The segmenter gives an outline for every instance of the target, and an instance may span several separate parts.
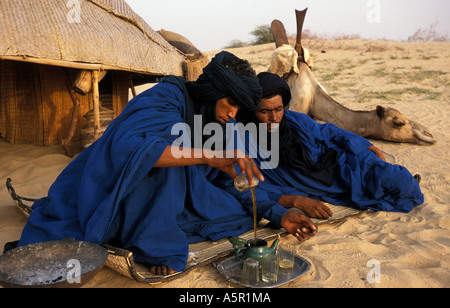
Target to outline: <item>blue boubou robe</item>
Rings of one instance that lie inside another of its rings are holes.
[[[378,158],[373,152],[368,149],[372,144],[363,137],[344,130],[332,124],[319,124],[307,115],[287,110],[285,114],[290,126],[294,128],[295,134],[305,145],[311,158],[315,163],[328,149],[335,149],[338,153],[338,172],[331,186],[327,186],[302,174],[290,167],[279,164],[277,168],[261,170],[266,180],[259,185],[261,197],[267,196],[267,200],[278,201],[282,195],[299,195],[309,197],[331,203],[331,204],[348,206],[363,210],[371,209],[377,211],[408,212],[425,201],[417,181],[405,167],[390,164]],[[264,160],[259,156],[259,163]]]
[[[149,264],[166,265],[178,271],[183,270],[186,264],[189,244],[208,239],[215,241],[226,236],[237,236],[254,228],[250,209],[245,209],[233,196],[210,183],[218,174],[218,170],[202,165],[183,167],[153,168],[165,149],[178,137],[171,134],[171,129],[175,124],[185,122],[185,98],[181,88],[171,83],[162,83],[134,98],[119,116],[110,125],[101,138],[78,156],[59,176],[48,192],[48,196],[35,202],[31,216],[23,231],[19,246],[39,242],[72,238],[99,244],[112,242],[132,251],[136,261]],[[265,211],[268,218],[280,222],[281,218],[272,214],[271,207],[277,202],[267,202]],[[279,212],[283,213],[281,206],[277,205]]]

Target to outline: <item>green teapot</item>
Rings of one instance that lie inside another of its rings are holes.
[[[267,241],[258,239],[254,241],[254,239],[246,241],[243,239],[236,237],[232,237],[228,239],[233,245],[235,252],[236,257],[242,260],[246,258],[253,258],[257,260],[261,263],[262,259],[263,259],[269,255],[275,254],[277,246],[279,242],[279,237],[274,241],[271,247],[268,247]]]

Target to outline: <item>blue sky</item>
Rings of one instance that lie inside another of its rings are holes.
[[[221,49],[234,39],[249,42],[254,38],[250,33],[257,26],[271,23],[275,19],[280,19],[284,24],[289,35],[296,33],[295,9],[302,10],[308,6],[308,12],[305,23],[304,28],[316,33],[332,36],[338,34],[359,34],[362,38],[400,40],[407,40],[418,28],[428,28],[432,23],[438,22],[436,29],[442,35],[450,35],[450,0],[444,0],[166,0],[162,1],[146,0],[124,0],[155,30],[163,29],[176,32],[185,36],[199,48],[204,51]]]

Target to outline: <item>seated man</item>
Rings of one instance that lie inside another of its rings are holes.
[[[264,190],[270,199],[288,208],[293,207],[299,208],[310,217],[326,219],[333,214],[321,201],[328,202],[337,205],[344,205],[364,210],[408,212],[425,201],[417,179],[404,167],[387,163],[382,152],[361,136],[346,131],[332,124],[318,124],[307,115],[283,109],[290,103],[291,95],[288,84],[278,75],[267,73],[260,73],[258,78],[263,89],[263,98],[257,110],[251,113],[245,111],[238,113],[238,120],[247,123],[251,122],[273,124],[279,135],[279,148],[280,162],[276,168],[261,170],[265,178],[264,182],[259,185],[259,189]],[[260,157],[256,160],[260,163],[265,160]]]
[[[213,59],[196,82],[186,82],[183,78],[171,76],[162,79],[161,83],[144,92],[129,102],[126,108],[109,126],[101,138],[84,151],[63,171],[52,185],[47,196],[35,202],[32,213],[22,233],[19,246],[40,242],[73,238],[98,244],[109,243],[132,251],[137,262],[153,265],[152,269],[155,273],[164,275],[183,270],[186,266],[189,244],[209,239],[215,241],[227,236],[237,236],[253,228],[253,219],[234,197],[210,183],[220,170],[232,178],[237,177],[236,164],[241,171],[264,180],[254,161],[247,156],[242,158],[221,158],[213,153],[205,153],[202,149],[185,147],[181,150],[191,155],[176,158],[173,150],[181,148],[175,142],[180,135],[172,135],[174,126],[184,122],[188,127],[194,127],[195,115],[201,115],[203,125],[214,122],[224,124],[235,117],[238,110],[242,108],[254,111],[260,102],[261,90],[255,73],[247,61],[242,60],[227,52],[221,52]],[[293,230],[305,227],[305,223],[292,215],[272,217],[269,210],[268,218]],[[198,137],[193,129],[192,140]]]

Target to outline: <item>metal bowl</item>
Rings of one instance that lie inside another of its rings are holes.
[[[101,246],[86,242],[71,240],[64,240],[32,244],[13,249],[0,256],[0,284],[5,287],[25,288],[48,287],[80,287],[86,283],[96,275],[102,268],[108,256],[108,251]]]

